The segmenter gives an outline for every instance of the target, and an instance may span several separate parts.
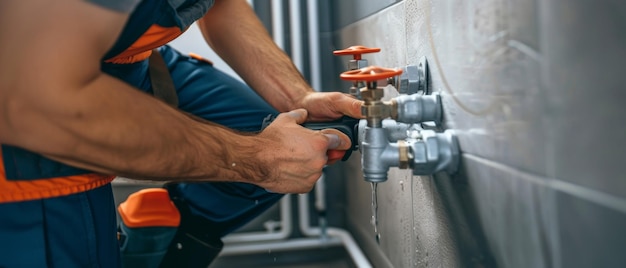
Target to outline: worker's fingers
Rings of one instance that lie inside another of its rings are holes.
[[[296,107],[306,108],[308,112],[309,121],[317,121],[315,122],[333,120],[345,115],[355,118],[363,118],[361,111],[363,101],[359,100],[348,94],[337,92],[314,92],[303,97]]]
[[[351,96],[346,94],[342,94],[342,95],[337,97],[332,103],[334,110],[342,114],[355,118],[364,118],[361,112],[361,108],[363,104],[363,101],[356,99]]]
[[[327,137],[327,149],[332,150],[332,149],[337,150],[347,150],[351,148],[351,141],[349,137],[340,131],[335,129],[324,129],[320,131],[320,132],[324,134],[325,137]]]
[[[278,121],[287,123],[291,122],[292,123],[301,124],[305,122],[307,118],[308,114],[308,112],[304,109],[297,109],[289,112],[283,113],[282,113],[276,118],[275,122]]]
[[[346,135],[339,131],[335,129],[324,129],[320,131],[328,138],[328,143],[327,147],[328,149],[326,153],[327,157],[327,164],[329,165],[334,163],[341,159],[345,154],[345,152],[351,148],[351,143],[350,139]]]
[[[324,134],[325,137],[326,135],[327,141],[327,148],[329,149],[333,149],[339,147],[341,144],[341,139],[335,134]]]

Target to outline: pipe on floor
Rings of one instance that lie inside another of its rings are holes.
[[[342,246],[342,241],[337,238],[331,238],[324,240],[317,238],[295,238],[287,240],[250,243],[234,245],[226,245],[220,254],[220,256],[233,256],[260,253],[266,253],[286,251],[301,250],[313,249],[336,246]]]
[[[354,240],[349,232],[339,228],[329,227],[325,230],[328,240],[339,239],[352,259],[356,267],[373,267],[369,261],[365,256],[360,248]],[[314,227],[310,226],[309,210],[308,209],[309,206],[308,195],[299,195],[298,198],[299,224],[300,230],[304,235],[311,237],[318,237],[322,240],[326,240],[322,236],[322,229],[319,227]]]
[[[219,256],[226,256],[241,255],[270,252],[303,250],[343,245],[356,267],[365,268],[371,268],[372,266],[352,237],[348,231],[339,228],[331,227],[326,228],[326,232],[327,236],[321,236],[322,232],[321,228],[310,226],[309,208],[308,195],[298,195],[298,201],[299,223],[300,231],[309,238],[294,238],[285,240],[263,241],[256,241],[244,243],[227,243]],[[243,237],[249,234],[242,234]],[[287,217],[287,215],[282,216]]]
[[[279,205],[280,207],[280,231],[276,232],[269,230],[266,232],[256,232],[236,233],[230,234],[222,238],[223,242],[227,244],[236,243],[244,243],[264,241],[277,240],[282,240],[288,238],[292,234],[293,228],[291,199],[291,195],[285,195],[281,200]]]
[[[243,233],[230,235],[224,238],[225,246],[220,255],[226,256],[233,255],[242,255],[275,251],[303,250],[324,247],[343,245],[356,266],[367,268],[372,266],[352,237],[350,233],[340,228],[332,227],[323,228],[310,226],[309,207],[308,194],[298,195],[299,230],[309,238],[297,238],[287,239],[292,232],[291,209],[291,198],[284,197],[281,201],[281,218],[284,225],[280,232],[276,233]],[[324,174],[319,180],[324,181]]]

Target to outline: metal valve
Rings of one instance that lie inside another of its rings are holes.
[[[424,130],[420,131],[420,137],[414,138],[408,138],[394,142],[390,142],[388,137],[389,133],[382,128],[374,128],[366,127],[363,134],[360,147],[361,155],[361,162],[363,171],[364,179],[369,182],[383,182],[387,180],[387,173],[390,167],[397,167],[401,169],[411,168],[413,175],[431,175],[441,171],[451,173],[457,172],[459,163],[459,149],[458,142],[454,133],[450,130],[440,133],[436,133],[431,130]]]
[[[360,81],[365,81],[367,86],[361,89],[361,95],[364,101],[364,104],[362,108],[362,113],[366,118],[369,127],[382,127],[382,120],[388,117],[395,117],[397,110],[393,103],[394,102],[383,102],[384,90],[382,87],[378,87],[377,84],[381,81],[385,84],[387,79],[398,75],[402,73],[402,70],[386,68],[375,66],[371,66],[363,68],[344,72],[340,76],[343,80]]]
[[[373,66],[363,68],[344,72],[340,76],[343,80],[358,81],[364,81],[367,85],[360,90],[364,101],[362,112],[367,123],[363,130],[359,129],[359,137],[362,167],[365,180],[371,182],[382,182],[387,180],[387,173],[390,167],[411,168],[414,175],[430,175],[440,171],[455,172],[458,165],[459,153],[458,142],[452,132],[436,133],[430,130],[422,130],[417,134],[413,134],[416,130],[409,127],[402,126],[394,127],[386,118],[392,117],[397,122],[412,124],[428,121],[440,121],[442,115],[440,95],[428,95],[424,96],[420,94],[404,95],[395,98],[388,102],[382,101],[384,94],[383,88],[376,86],[380,83],[387,84],[389,79],[404,73],[401,69],[392,69]],[[390,140],[389,135],[399,130],[411,131],[411,135],[396,141]],[[393,128],[393,131],[388,131],[384,128]]]
[[[344,72],[340,76],[343,80],[362,81],[366,81],[366,87],[361,89],[361,95],[364,101],[363,114],[367,119],[369,127],[381,127],[381,121],[389,116],[399,122],[406,123],[418,123],[432,121],[437,123],[441,121],[442,114],[441,107],[441,100],[439,94],[425,95],[418,94],[406,95],[402,95],[387,102],[381,101],[384,97],[384,88],[376,86],[381,82],[385,84],[387,79],[400,75],[404,72],[400,69],[383,68],[376,66],[371,66],[363,68]]]
[[[348,70],[355,70],[369,66],[367,59],[362,58],[362,54],[364,54],[380,52],[382,50],[379,48],[367,47],[360,45],[356,46],[351,46],[347,48],[340,50],[336,50],[332,53],[337,56],[350,55],[354,58],[348,62]],[[359,88],[364,87],[362,81],[353,81],[353,83],[349,90],[349,94],[361,99]]]

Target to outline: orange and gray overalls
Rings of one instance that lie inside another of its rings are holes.
[[[14,146],[2,145],[0,168],[0,267],[120,267],[120,243],[118,239],[115,207],[110,183],[115,176],[98,174],[66,165]],[[102,71],[120,79],[148,93],[152,92],[147,60],[153,48],[157,48],[165,61],[176,87],[179,103],[178,108],[213,122],[241,131],[259,132],[264,116],[278,113],[246,85],[214,68],[205,60],[184,55],[164,45],[178,36],[192,23],[204,15],[212,5],[213,0],[143,0],[136,5],[119,39],[102,61]],[[253,185],[241,183],[195,183],[169,185],[167,191],[182,215],[183,227],[190,229],[197,235],[217,239],[243,225],[279,200],[282,195],[270,193]],[[88,0],[95,3],[102,2],[107,9],[112,7],[104,0]],[[121,241],[122,247],[133,241]],[[163,225],[175,225],[177,222],[167,222]],[[143,227],[142,223],[130,227]],[[139,250],[130,253],[141,255]]]

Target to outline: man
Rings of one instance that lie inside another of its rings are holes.
[[[207,231],[220,237],[240,226],[277,201],[283,193],[303,193],[309,191],[321,174],[323,166],[338,159],[326,157],[329,150],[347,150],[350,146],[349,138],[335,130],[312,131],[298,125],[304,122],[330,120],[344,115],[360,117],[360,102],[340,93],[314,93],[284,54],[275,46],[247,3],[242,0],[117,0],[40,0],[18,1],[0,1],[0,142],[3,146],[0,168],[0,267],[118,267],[120,262],[110,182],[115,175],[141,179],[222,183],[174,184],[168,187],[169,195],[182,204],[183,224],[187,215],[194,218],[189,225],[196,226],[195,220],[208,224]],[[185,56],[164,45],[177,36],[196,20],[207,42],[246,82],[254,91],[223,74],[202,60]],[[153,48],[158,48],[172,76],[179,100],[178,107],[174,108],[146,93],[153,93],[147,63]],[[282,112],[266,129],[259,133],[262,119],[268,114]]]

